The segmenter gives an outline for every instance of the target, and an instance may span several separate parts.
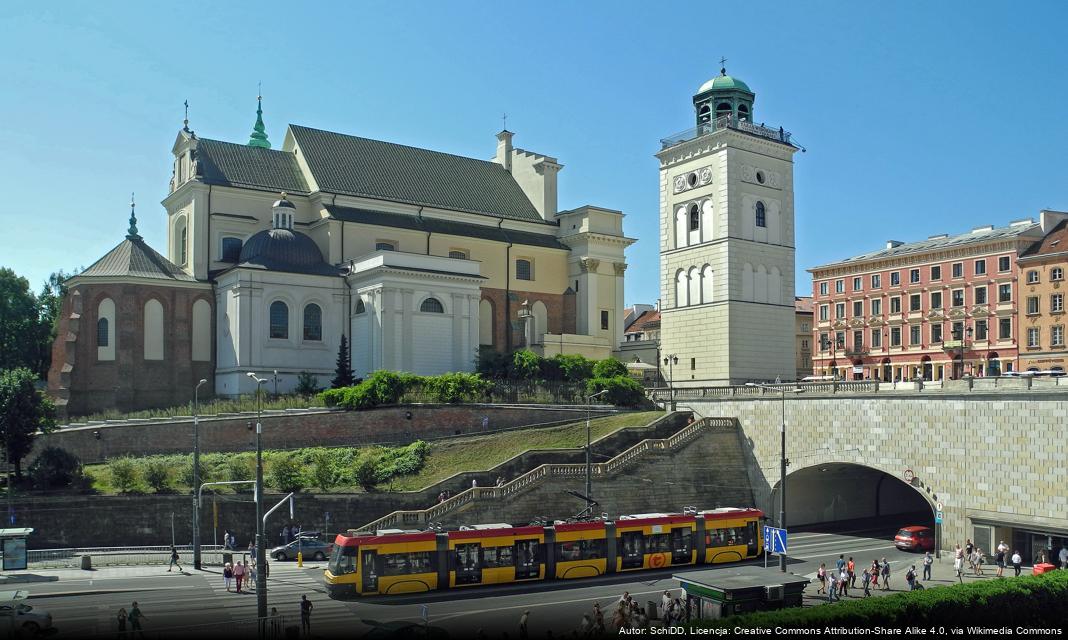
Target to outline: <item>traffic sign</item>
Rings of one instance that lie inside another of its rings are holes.
[[[787,530],[768,526],[764,526],[764,551],[780,554],[785,554],[787,551]]]
[[[936,502],[936,511],[940,512],[944,510],[944,506],[942,502]]]
[[[937,524],[941,524],[943,520],[943,513],[941,510],[937,511],[936,510],[935,519],[935,523]]]

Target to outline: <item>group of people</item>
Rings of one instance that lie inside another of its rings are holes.
[[[855,562],[853,557],[845,558],[844,554],[840,554],[834,569],[829,571],[825,563],[821,563],[817,571],[817,587],[816,595],[825,594],[829,603],[840,600],[842,596],[849,596],[849,588],[856,588],[857,575]],[[891,574],[890,564],[885,557],[880,560],[874,559],[869,567],[865,568],[860,575],[864,597],[870,597],[872,587],[878,588],[881,578],[883,590],[890,590],[889,582]],[[930,575],[930,565],[932,559],[928,551],[924,559],[925,567],[924,572],[928,580]]]
[[[279,534],[280,543],[284,546],[296,540],[299,536],[302,530],[301,525],[298,523],[291,525],[287,525],[282,528]]]
[[[974,576],[985,576],[983,565],[986,561],[986,557],[983,551],[968,538],[964,547],[957,543],[954,553],[954,570],[959,582],[963,582],[964,564],[966,561]],[[1020,576],[1023,560],[1022,556],[1017,549],[1009,553],[1010,547],[1002,540],[996,548],[995,554],[996,572],[996,577],[1004,577],[1004,568],[1011,563],[1016,576]]]
[[[242,593],[242,586],[244,585],[249,588],[254,588],[256,580],[256,565],[254,557],[249,561],[245,561],[239,560],[234,563],[225,563],[223,569],[224,584],[227,591],[231,592],[231,582],[236,582],[236,593]]]

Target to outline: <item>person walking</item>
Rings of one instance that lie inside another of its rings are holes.
[[[244,578],[246,574],[246,569],[242,561],[238,561],[234,567],[234,577],[236,584],[236,592],[241,593]]]
[[[879,585],[879,577],[881,570],[878,560],[873,560],[870,571],[872,576],[872,586],[878,589]]]
[[[889,581],[891,572],[890,564],[885,557],[882,560],[881,574],[883,582],[883,590],[891,590],[889,585]]]
[[[964,551],[958,543],[956,546],[954,557],[954,569],[960,583],[963,584],[963,573]]]
[[[906,573],[905,578],[910,590],[915,590],[916,584],[916,578],[915,565],[912,565]]]
[[[118,630],[118,637],[120,638],[124,637],[126,633],[127,613],[124,607],[119,608],[116,618]]]
[[[177,566],[180,572],[184,571],[183,570],[179,562],[179,555],[174,545],[172,545],[170,549],[170,560],[168,568],[168,572],[171,572],[174,566]]]
[[[256,566],[255,556],[252,556],[252,558],[247,564],[246,588],[251,589],[255,588],[256,578]]]
[[[602,635],[606,632],[605,625],[604,616],[599,604],[600,603],[594,602],[594,631],[596,635]]]
[[[975,575],[978,576],[985,575],[983,571],[983,566],[985,559],[982,550],[976,545],[974,555],[974,567]]]
[[[826,588],[828,603],[834,602],[837,598],[837,582],[835,572],[831,571],[827,571]]]
[[[1006,562],[1006,553],[1002,549],[1003,543],[997,547],[995,558],[996,568],[996,577],[1003,577],[1004,570]]]
[[[1011,560],[1016,577],[1019,577],[1021,571],[1022,557],[1018,551],[1014,551]]]
[[[844,554],[840,554],[839,558],[836,561],[836,573],[841,574],[843,570],[846,565],[846,562],[844,558]]]
[[[839,595],[843,595],[848,596],[849,580],[849,576],[847,571],[844,567],[839,574]]]
[[[525,610],[521,617],[519,621],[519,636],[520,640],[528,640],[528,624],[530,612],[529,610]]]
[[[850,585],[848,586],[855,588],[856,575],[855,570],[855,563],[853,557],[849,557],[847,564],[847,568],[849,579]]]
[[[224,586],[229,593],[231,590],[231,582],[233,578],[233,568],[231,563],[226,563],[223,568]]]
[[[137,632],[143,639],[144,635],[141,622],[145,617],[139,608],[138,603],[134,601],[128,616],[131,626],[131,633]]]
[[[313,606],[312,602],[308,600],[306,595],[302,595],[300,605],[301,626],[302,632],[306,635],[310,635],[310,617]]]
[[[233,550],[229,529],[225,529],[223,539],[224,543],[224,550]]]
[[[970,539],[966,539],[965,552],[966,557],[969,563],[970,568],[974,571],[974,553],[975,547]]]
[[[1059,554],[1059,559],[1062,570],[1068,569],[1068,545],[1062,545]]]
[[[926,551],[923,561],[923,581],[930,581],[931,577],[933,558],[930,551]]]
[[[817,571],[816,575],[818,586],[816,593],[818,595],[825,592],[826,586],[826,574],[825,563],[821,563]]]
[[[862,582],[864,593],[864,598],[871,597],[870,586],[872,575],[870,569],[866,568],[862,575]]]

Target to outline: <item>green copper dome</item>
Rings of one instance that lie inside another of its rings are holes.
[[[270,149],[271,145],[265,132],[265,126],[262,117],[262,98],[258,96],[257,118],[247,146]]]
[[[696,93],[699,94],[712,90],[738,90],[750,93],[753,93],[746,83],[741,80],[723,73],[704,83]]]

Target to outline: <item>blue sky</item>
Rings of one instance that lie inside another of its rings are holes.
[[[557,157],[565,166],[559,177],[561,209],[589,203],[624,210],[626,233],[640,241],[628,251],[626,302],[653,302],[658,297],[657,152],[659,138],[693,125],[691,95],[728,57],[727,69],[756,91],[755,119],[790,130],[809,152],[795,156],[798,293],[811,292],[805,268],[877,248],[890,238],[908,241],[1036,215],[1041,208],[1068,209],[1067,47],[1063,45],[1068,3],[911,2],[655,3],[546,1],[537,3],[405,2],[7,3],[0,12],[0,97],[0,186],[2,190],[0,263],[29,278],[35,290],[52,270],[87,266],[123,239],[129,193],[136,191],[141,232],[156,249],[164,249],[163,208],[171,164],[170,148],[182,120],[182,100],[189,99],[191,126],[201,136],[244,143],[254,122],[256,83],[262,81],[267,132],[277,148],[288,122],[481,158],[491,157],[504,111],[518,146]]]

